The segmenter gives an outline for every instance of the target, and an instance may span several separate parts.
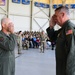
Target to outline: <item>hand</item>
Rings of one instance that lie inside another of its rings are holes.
[[[54,21],[55,15],[53,15],[50,21],[50,28],[53,28],[56,24],[55,19]]]

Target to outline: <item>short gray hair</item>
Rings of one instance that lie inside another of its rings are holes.
[[[55,11],[63,12],[64,11],[68,16],[69,14],[69,8],[65,6],[61,6],[57,8],[56,7]]]

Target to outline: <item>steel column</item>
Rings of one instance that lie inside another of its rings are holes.
[[[7,18],[9,18],[9,0],[7,0]]]
[[[31,3],[30,8],[31,6],[30,11],[31,11],[30,14],[30,31],[32,31],[32,27],[33,17],[33,10],[34,4],[34,0],[31,0],[31,1],[30,5]]]

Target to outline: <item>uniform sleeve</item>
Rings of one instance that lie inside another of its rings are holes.
[[[68,75],[75,75],[75,45],[74,40],[75,42],[74,37],[75,35],[72,33],[74,33],[72,29],[71,29],[66,32],[67,44],[67,67],[66,65],[67,70],[66,70]]]
[[[56,31],[54,31],[53,27],[51,30],[49,26],[46,30],[49,38],[50,38],[50,41],[56,41],[57,37],[61,30],[62,29],[60,29]]]
[[[72,34],[67,34],[69,30],[66,32],[66,50],[67,56],[71,48],[71,44],[72,38]]]
[[[4,37],[0,37],[0,48],[3,50],[10,51],[14,50],[15,46],[15,40],[13,35],[9,36],[11,37],[7,36],[6,38]]]

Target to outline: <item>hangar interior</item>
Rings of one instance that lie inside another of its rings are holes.
[[[46,29],[49,25],[49,22],[50,18],[53,14],[55,9],[60,6],[63,5],[65,5],[69,7],[70,9],[70,18],[73,23],[75,23],[75,0],[4,0],[0,0],[0,21],[1,19],[1,18],[6,17],[8,17],[13,21],[15,29],[15,32],[22,30],[23,31],[40,31],[44,30],[46,33]],[[55,28],[56,29],[60,28],[59,27],[58,24]],[[3,2],[2,4],[1,1]],[[1,26],[0,28],[1,30]]]

